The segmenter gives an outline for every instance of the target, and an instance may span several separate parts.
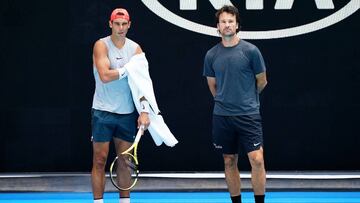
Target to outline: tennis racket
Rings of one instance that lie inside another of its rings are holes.
[[[118,189],[124,191],[129,190],[135,186],[138,180],[139,172],[138,166],[139,166],[137,155],[137,150],[140,139],[144,132],[144,126],[141,126],[138,131],[134,141],[132,145],[125,151],[121,153],[121,157],[116,156],[110,166],[110,178],[113,185]]]

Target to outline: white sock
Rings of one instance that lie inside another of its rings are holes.
[[[120,198],[119,201],[119,203],[130,203],[130,198]]]
[[[103,203],[103,199],[97,199],[93,201],[95,202],[93,203]]]

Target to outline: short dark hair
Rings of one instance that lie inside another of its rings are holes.
[[[226,12],[227,13],[231,13],[229,14],[235,15],[236,19],[236,21],[239,25],[238,29],[236,31],[238,32],[240,28],[240,15],[238,10],[235,6],[229,5],[224,5],[223,7],[218,10],[215,14],[216,19],[216,23],[219,23],[219,17],[222,13]]]

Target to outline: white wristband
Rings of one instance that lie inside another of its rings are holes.
[[[120,80],[126,77],[127,76],[127,72],[125,68],[117,68],[117,70],[119,74],[119,80]]]
[[[141,112],[149,113],[150,111],[150,106],[148,102],[149,101],[144,100],[140,102],[141,111],[140,109]]]

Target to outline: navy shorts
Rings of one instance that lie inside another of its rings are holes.
[[[100,110],[92,109],[92,140],[95,142],[110,142],[113,137],[115,137],[129,142],[133,142],[136,134],[136,123],[138,114],[135,110],[133,113],[127,114],[118,114]]]
[[[225,116],[213,115],[213,131],[212,129],[213,137],[213,141],[215,148],[219,150],[224,154],[238,154],[240,150],[244,151],[247,153],[260,149],[261,146],[263,146],[263,138],[261,118],[261,114],[255,114],[253,115],[229,116]]]

